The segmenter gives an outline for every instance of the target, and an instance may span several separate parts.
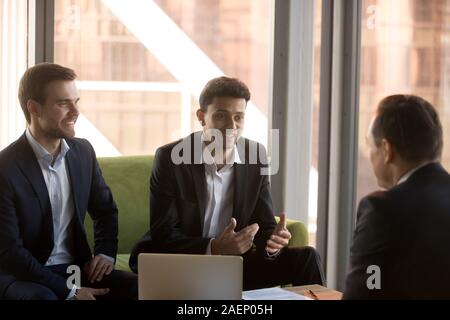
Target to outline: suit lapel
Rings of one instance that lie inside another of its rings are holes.
[[[201,132],[196,132],[189,136],[190,140],[191,152],[191,163],[189,166],[191,172],[197,199],[198,204],[200,212],[200,220],[201,230],[203,230],[205,213],[206,207],[206,198],[207,192],[206,185],[205,168],[203,162],[202,164]]]
[[[205,169],[203,164],[191,164],[190,167],[197,199],[198,204],[200,213],[200,218],[201,230],[203,230],[206,206],[206,193],[207,195],[206,184]]]
[[[233,216],[237,221],[237,230],[247,226],[242,222],[246,220],[241,218],[246,212],[246,202],[247,196],[248,170],[246,148],[245,143],[245,139],[241,138],[237,144],[237,149],[241,163],[234,163],[234,191],[233,212]]]
[[[53,242],[53,222],[51,205],[47,188],[42,172],[41,168],[35,155],[24,134],[19,140],[19,151],[16,156],[18,163],[20,169],[32,186],[39,200],[40,206],[44,221],[44,226],[48,229],[48,233]]]
[[[74,206],[75,211],[78,221],[82,224],[78,205],[79,201],[78,197],[82,194],[80,177],[81,171],[82,173],[81,166],[81,161],[78,154],[76,147],[72,142],[65,140],[68,142],[70,149],[67,153],[66,158],[69,175],[70,178],[71,190],[73,196]]]

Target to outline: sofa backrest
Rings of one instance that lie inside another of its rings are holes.
[[[133,156],[111,157],[97,158],[104,178],[111,190],[119,212],[119,219],[118,254],[124,254],[130,253],[133,247],[149,228],[149,180],[154,156]],[[93,244],[92,229],[92,220],[87,216],[85,224],[89,242]]]

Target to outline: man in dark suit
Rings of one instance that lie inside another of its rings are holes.
[[[442,128],[438,115],[431,104],[420,97],[409,95],[394,95],[381,100],[369,130],[368,139],[370,158],[379,186],[386,189],[369,195],[360,201],[350,256],[350,271],[346,280],[344,299],[450,299],[450,251],[448,247],[450,240],[450,177],[439,162],[443,145]]]
[[[26,132],[16,141],[0,152],[0,299],[66,299],[91,300],[98,296],[114,298],[137,298],[137,276],[131,273],[113,270],[117,250],[118,214],[111,192],[102,177],[93,148],[86,140],[74,138],[74,126],[79,114],[78,106],[79,98],[75,83],[76,76],[73,70],[54,64],[45,63],[34,66],[26,71],[20,82],[19,99],[28,124]],[[95,244],[93,256],[87,241],[84,228],[84,219],[87,210],[94,221]]]
[[[291,248],[286,247],[291,236],[286,227],[285,214],[280,215],[280,222],[276,224],[273,211],[266,166],[267,160],[263,146],[244,138],[240,138],[244,126],[246,106],[251,94],[246,85],[237,79],[225,77],[220,77],[209,81],[200,96],[200,108],[197,112],[198,119],[203,128],[203,132],[196,132],[186,138],[159,148],[156,152],[150,184],[151,196],[150,200],[151,214],[149,231],[133,250],[130,260],[130,266],[136,271],[137,255],[142,252],[156,252],[202,254],[242,255],[244,259],[244,289],[250,289],[290,283],[296,285],[317,283],[322,285],[323,279],[319,258],[315,250],[309,247]]]

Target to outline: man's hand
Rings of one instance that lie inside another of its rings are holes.
[[[97,289],[85,287],[80,287],[82,288],[79,288],[75,298],[77,300],[96,300],[95,296],[104,295],[108,293],[110,289],[106,288]]]
[[[266,250],[270,255],[276,254],[279,250],[288,245],[289,240],[292,236],[286,227],[286,217],[285,213],[280,213],[280,220],[273,232],[271,236],[267,241],[266,246]]]
[[[98,282],[102,280],[105,274],[108,275],[112,272],[114,268],[114,264],[109,260],[99,255],[98,255],[84,265],[84,271],[86,274],[88,279],[92,284],[95,280]]]
[[[233,231],[236,227],[236,222],[235,218],[231,218],[229,225],[225,229],[221,235],[217,238],[212,240],[211,245],[211,253],[214,254],[237,255],[243,254],[251,248],[253,244],[254,237],[259,230],[259,226],[255,223],[244,228],[238,232]]]

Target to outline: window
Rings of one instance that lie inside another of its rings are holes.
[[[77,133],[86,135],[93,143],[99,155],[114,155],[153,154],[158,147],[200,129],[195,116],[200,91],[209,79],[223,74],[240,78],[249,86],[252,96],[247,112],[245,136],[266,143],[267,139],[268,82],[270,0],[224,0],[208,1],[180,0],[134,1],[132,6],[123,1],[77,0],[57,0],[55,4],[55,62],[73,68],[77,72],[81,99],[80,106],[83,117],[79,120]]]
[[[359,129],[358,186],[357,200],[378,188],[368,157],[367,147],[364,138],[367,133],[368,126],[378,102],[385,96],[400,93],[412,93],[423,97],[432,103],[437,109],[440,115],[444,131],[443,165],[450,170],[450,142],[447,138],[450,134],[450,102],[449,97],[450,79],[450,0],[398,0],[394,1],[378,0],[363,0],[363,7],[361,71]],[[376,72],[375,83],[367,83],[365,74]],[[364,53],[369,48],[374,48],[374,56]]]
[[[0,94],[0,150],[18,138],[19,134],[24,131],[26,122],[17,98],[18,86],[21,77],[26,68],[27,62],[27,0],[0,0]]]

